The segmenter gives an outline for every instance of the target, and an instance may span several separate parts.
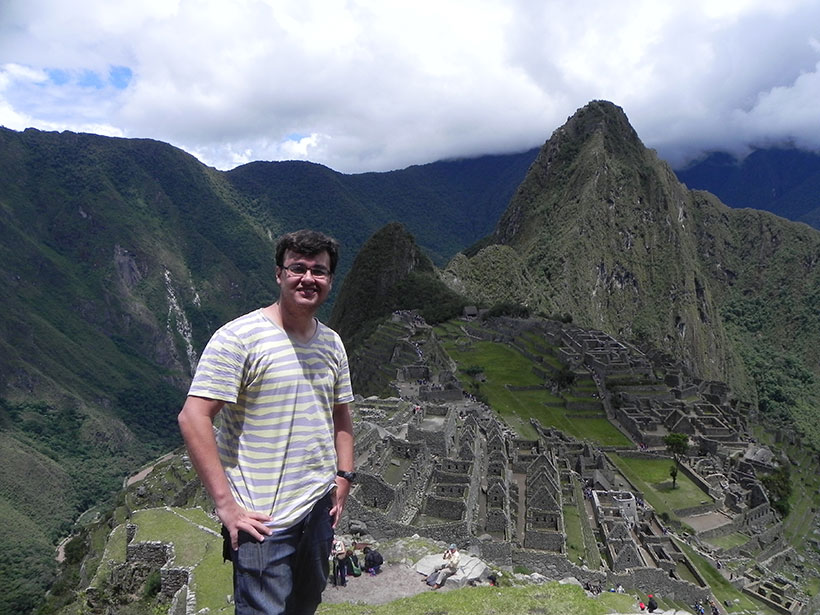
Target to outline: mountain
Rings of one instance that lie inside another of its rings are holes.
[[[688,191],[656,156],[644,148],[622,111],[610,103],[595,102],[581,110],[537,152],[440,162],[393,172],[347,176],[308,162],[252,163],[224,173],[207,167],[180,150],[157,141],[0,129],[0,287],[5,301],[0,317],[0,442],[6,463],[0,475],[0,517],[8,530],[0,535],[0,578],[9,590],[0,595],[0,612],[29,613],[53,579],[53,547],[81,512],[110,498],[127,474],[180,443],[175,419],[199,353],[212,332],[224,322],[275,298],[271,249],[278,233],[307,225],[330,233],[342,241],[342,259],[335,284],[339,306],[334,318],[353,347],[367,334],[390,336],[382,315],[396,308],[456,308],[463,297],[486,306],[514,303],[679,355],[699,377],[727,379],[744,398],[759,399],[761,410],[810,436],[816,427],[819,312],[818,231],[754,210],[732,210],[707,193]],[[358,282],[342,295],[345,277],[364,244]],[[408,339],[400,351],[411,361],[415,345]],[[445,291],[435,267],[447,265],[440,277],[456,294]],[[372,375],[373,387],[384,383],[383,374]]]
[[[439,279],[432,262],[422,251],[408,231],[399,223],[391,223],[380,229],[363,245],[357,256],[334,305],[329,324],[342,336],[349,351],[354,350],[375,325],[397,309],[415,309],[430,323],[437,323],[460,315],[464,306],[464,300],[450,289]]]
[[[275,292],[270,275],[270,243],[262,228],[241,210],[234,192],[221,175],[171,146],[153,141],[112,139],[95,136],[0,130],[0,264],[0,283],[4,308],[0,314],[0,444],[5,462],[0,477],[0,512],[6,530],[0,536],[0,575],[7,590],[0,597],[0,612],[26,613],[40,601],[54,575],[54,544],[68,532],[79,513],[111,497],[135,467],[180,443],[175,416],[200,349],[214,328],[241,310],[247,310]]]
[[[574,322],[681,357],[692,372],[702,378],[728,381],[739,395],[751,400],[758,398],[770,417],[796,422],[820,444],[816,424],[820,360],[820,232],[761,211],[730,209],[709,193],[688,190],[677,179],[671,168],[643,145],[620,107],[598,100],[577,111],[545,144],[491,236],[449,263],[446,275],[452,286],[474,300],[486,304],[515,300],[540,313],[570,315]]]
[[[536,155],[537,149],[518,154],[485,156],[479,158],[443,161],[390,172],[344,175],[317,164],[304,162],[257,162],[246,164],[226,173],[226,177],[235,189],[247,197],[256,216],[269,220],[274,236],[297,227],[309,226],[332,232],[343,244],[341,263],[343,273],[347,271],[359,247],[378,229],[394,221],[404,224],[433,261],[442,264],[458,251],[491,231]]]
[[[682,169],[676,171],[678,178],[690,188],[709,191],[717,196],[726,204],[737,208],[746,207],[764,210],[794,221],[803,222],[820,230],[820,153],[787,148],[755,149],[741,160],[726,152],[713,152]]]
[[[380,227],[401,217],[424,241],[421,249],[443,260],[490,231],[537,152],[441,162],[393,172],[347,176],[308,162],[254,163],[224,173],[205,166],[183,151],[158,141],[0,128],[0,287],[5,301],[0,316],[0,447],[9,463],[0,474],[0,517],[9,531],[0,535],[0,577],[10,590],[0,595],[0,612],[28,613],[40,599],[53,578],[53,548],[81,512],[109,498],[133,469],[181,442],[175,420],[199,353],[214,330],[227,320],[274,300],[273,243],[279,233],[305,226],[320,228],[339,238],[343,247],[337,289],[361,245]]]

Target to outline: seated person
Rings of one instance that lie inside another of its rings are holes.
[[[433,590],[439,589],[447,579],[458,571],[460,560],[460,554],[455,544],[451,544],[443,555],[445,563],[438,567],[427,577],[426,582],[431,585]]]
[[[381,554],[376,550],[372,549],[369,547],[365,547],[363,551],[365,556],[364,563],[364,569],[373,576],[379,573],[384,560]]]
[[[348,547],[346,551],[347,574],[352,576],[357,577],[361,575],[361,569],[360,569],[358,557],[355,553],[353,548]]]

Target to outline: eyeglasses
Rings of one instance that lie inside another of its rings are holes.
[[[286,270],[287,270],[290,275],[294,277],[301,277],[310,272],[313,278],[322,279],[329,277],[331,273],[329,270],[321,266],[309,267],[302,263],[296,263],[281,267]]]

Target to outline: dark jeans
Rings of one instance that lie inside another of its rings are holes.
[[[351,572],[349,564],[350,564],[349,558],[347,557],[340,559],[334,556],[333,561],[332,582],[334,586],[339,586],[337,585],[346,586],[346,575]]]
[[[328,579],[328,561],[333,537],[332,520],[329,514],[332,496],[328,494],[316,503],[311,511],[301,522],[290,528],[276,532],[261,543],[242,531],[239,535],[239,549],[234,551],[228,547],[233,565],[234,599],[236,615],[313,615],[319,604]]]

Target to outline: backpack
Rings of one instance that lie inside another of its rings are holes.
[[[362,573],[357,561],[355,558],[350,558],[350,560],[351,570],[354,577],[359,577]]]

